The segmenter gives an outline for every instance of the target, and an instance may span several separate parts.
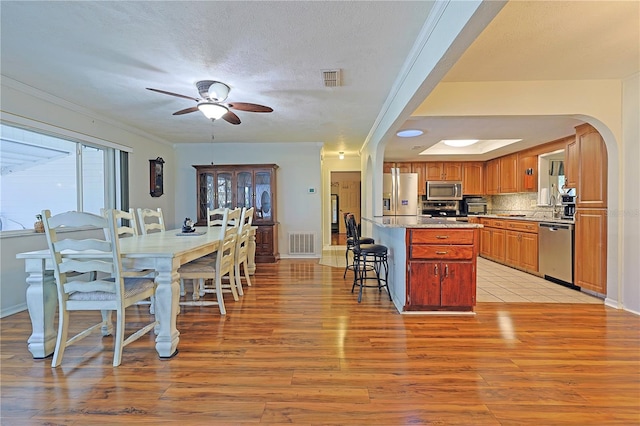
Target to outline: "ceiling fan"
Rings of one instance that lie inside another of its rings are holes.
[[[148,90],[169,95],[192,100],[198,102],[197,106],[184,109],[173,113],[173,115],[181,115],[197,111],[201,111],[205,116],[213,121],[221,118],[230,123],[236,125],[241,123],[240,118],[233,112],[230,109],[249,112],[257,112],[268,113],[274,110],[269,107],[252,103],[236,102],[225,102],[230,91],[230,87],[224,83],[210,80],[204,80],[196,82],[196,86],[201,98],[196,98],[188,96],[153,88],[146,88]]]

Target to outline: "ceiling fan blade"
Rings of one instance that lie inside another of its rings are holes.
[[[196,106],[197,107],[192,107],[181,110],[173,113],[172,115],[181,115],[193,112],[198,111],[198,107]]]
[[[229,111],[223,115],[222,118],[223,119],[228,122],[232,124],[237,125],[241,123],[241,121],[239,117],[234,113],[231,111]]]
[[[147,88],[147,90],[148,90],[168,95],[183,98],[192,100],[198,102],[200,101],[200,99],[191,97],[189,96],[178,94],[171,92],[161,90],[152,88]]]
[[[269,107],[251,103],[235,102],[226,104],[231,108],[242,111],[253,112],[261,112],[266,113],[273,112],[273,109]]]

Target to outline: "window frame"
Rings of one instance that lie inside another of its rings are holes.
[[[72,131],[3,112],[0,116],[0,124],[64,140],[75,144],[76,168],[76,209],[80,210],[84,203],[84,185],[82,181],[82,151],[84,146],[92,148],[103,150],[104,154],[104,198],[103,203],[105,208],[128,208],[129,202],[128,198],[129,192],[128,166],[129,154],[133,152],[133,148]],[[22,236],[35,234],[33,227],[27,229],[0,231],[0,238]]]

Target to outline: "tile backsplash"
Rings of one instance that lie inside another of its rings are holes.
[[[553,208],[549,206],[537,206],[537,193],[518,193],[516,194],[510,194],[486,196],[489,214],[525,214],[529,216],[553,217]]]

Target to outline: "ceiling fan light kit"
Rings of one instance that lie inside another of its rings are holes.
[[[229,111],[228,108],[224,106],[217,103],[209,102],[202,102],[197,105],[197,108],[208,118],[214,120],[219,119]]]
[[[146,88],[148,90],[168,95],[191,100],[197,102],[197,106],[183,109],[172,114],[175,115],[183,115],[200,110],[206,117],[212,120],[216,120],[221,118],[231,124],[237,125],[241,123],[240,118],[229,109],[251,112],[269,113],[274,111],[271,107],[250,103],[240,102],[224,103],[230,91],[230,87],[224,83],[211,80],[203,80],[196,82],[196,86],[201,98],[196,98],[189,96],[152,88]]]

